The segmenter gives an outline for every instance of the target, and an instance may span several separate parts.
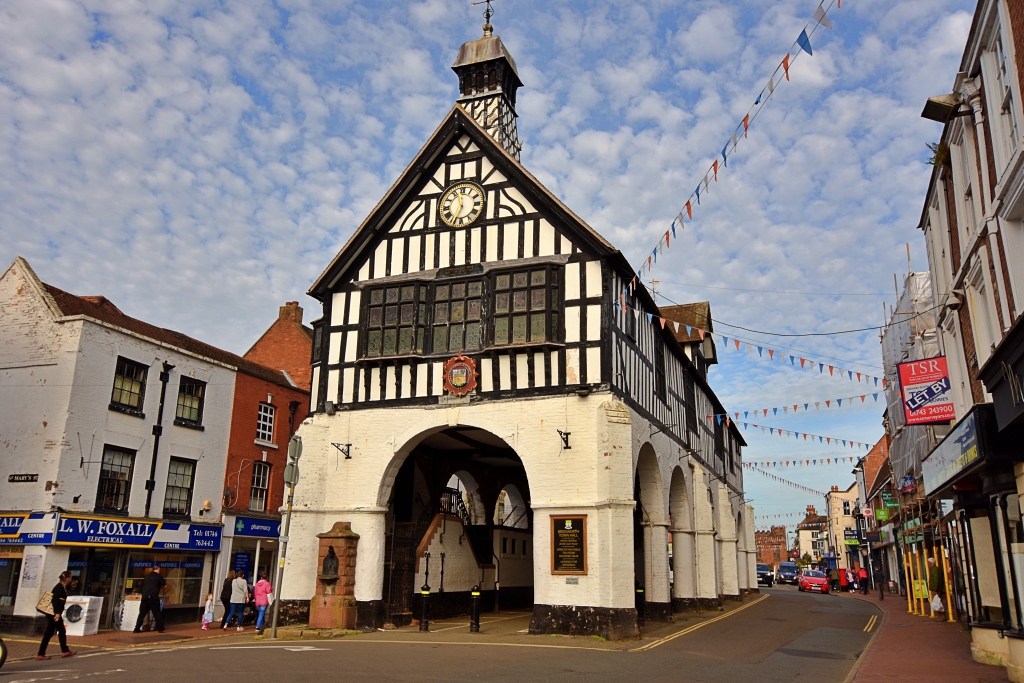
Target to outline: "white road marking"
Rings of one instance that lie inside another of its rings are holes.
[[[259,649],[283,649],[294,652],[315,651],[327,651],[327,648],[320,648],[309,645],[302,646],[298,645],[240,645],[238,646],[229,646],[213,647],[208,649],[215,650]]]

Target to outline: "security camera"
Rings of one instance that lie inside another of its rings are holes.
[[[946,308],[952,311],[958,311],[962,307],[965,295],[964,289],[953,289],[947,297],[945,303]]]

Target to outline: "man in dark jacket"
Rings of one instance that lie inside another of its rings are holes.
[[[44,613],[47,618],[45,631],[36,657],[37,661],[50,659],[46,652],[51,637],[56,633],[58,636],[62,657],[72,656],[76,653],[69,650],[66,639],[66,628],[62,616],[68,595],[66,588],[71,581],[72,575],[70,571],[63,571],[59,577],[59,581],[51,591],[52,596],[51,601],[53,612],[52,616],[48,613]]]
[[[160,575],[160,566],[155,566],[151,572],[144,577],[138,616],[133,633],[140,633],[145,618],[149,612],[153,612],[156,629],[159,633],[164,631],[163,615],[160,604],[160,593],[167,581]]]

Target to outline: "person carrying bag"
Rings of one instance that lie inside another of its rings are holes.
[[[59,581],[50,592],[44,595],[37,605],[37,610],[46,615],[46,627],[35,660],[46,660],[50,659],[46,652],[50,639],[56,633],[59,641],[62,657],[69,657],[76,654],[68,648],[67,641],[66,627],[63,618],[63,613],[68,595],[66,588],[72,579],[71,571],[63,571],[59,577]]]

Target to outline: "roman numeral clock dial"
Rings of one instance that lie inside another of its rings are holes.
[[[473,223],[483,212],[485,200],[483,190],[474,183],[462,182],[450,187],[442,194],[439,205],[439,212],[441,220],[450,227],[462,227]]]

